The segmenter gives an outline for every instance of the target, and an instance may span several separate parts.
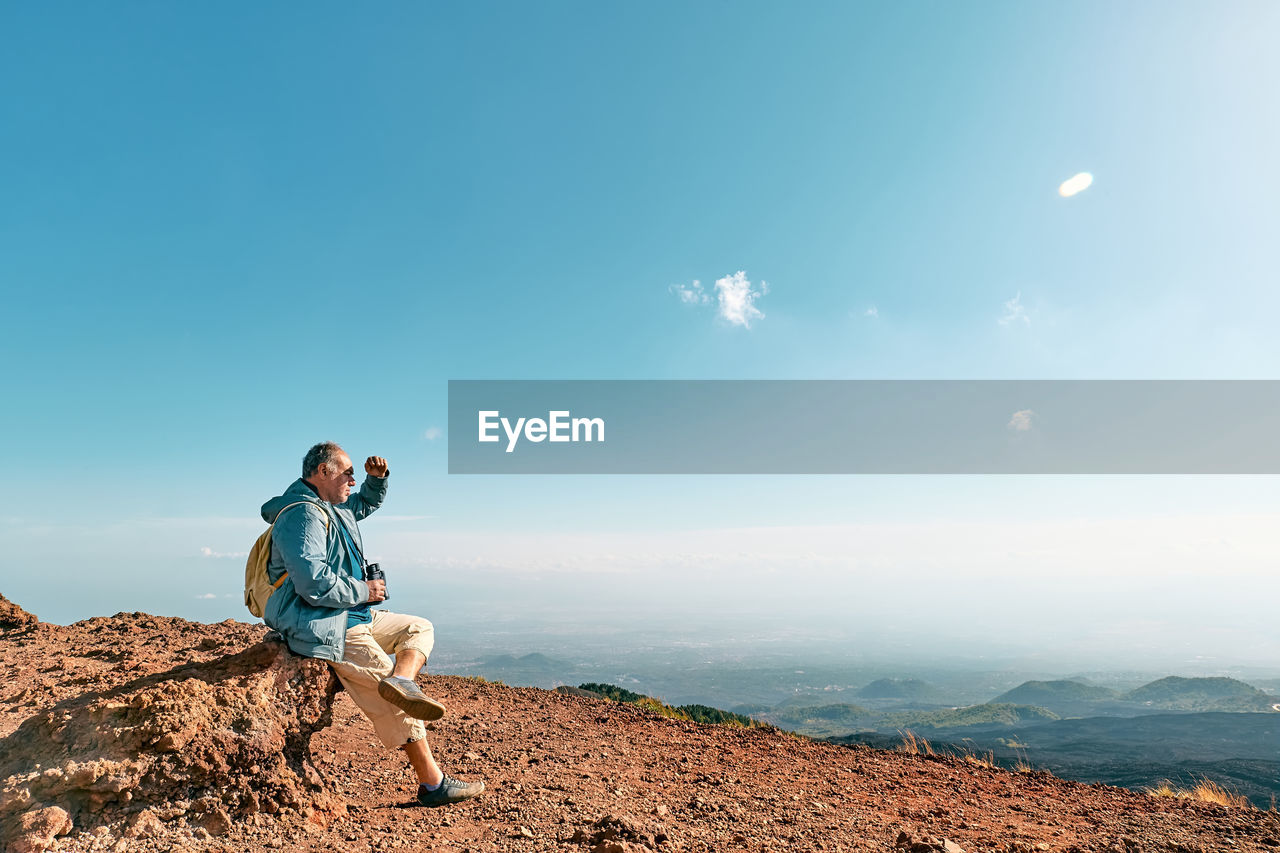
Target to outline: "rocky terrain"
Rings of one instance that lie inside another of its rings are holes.
[[[43,624],[0,597],[0,830],[6,850],[444,850],[620,853],[729,850],[1169,851],[1280,850],[1280,815],[1068,782],[1039,772],[1015,773],[947,757],[920,756],[805,740],[776,730],[706,726],[662,717],[633,706],[532,688],[515,688],[458,677],[424,676],[419,681],[451,711],[429,729],[434,750],[448,773],[485,780],[490,788],[480,799],[444,810],[409,807],[414,785],[404,757],[378,747],[368,724],[322,666],[285,654],[263,628],[230,621],[209,625],[136,613],[60,626]]]

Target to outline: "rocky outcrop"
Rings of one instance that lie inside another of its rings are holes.
[[[29,613],[0,594],[0,631],[9,632],[18,632],[30,629],[38,625],[39,621],[37,617]]]
[[[62,833],[105,826],[118,835],[147,836],[174,822],[218,836],[235,822],[261,814],[292,813],[322,826],[346,811],[345,801],[313,767],[310,751],[311,735],[330,724],[338,682],[325,663],[291,655],[281,641],[268,638],[236,654],[139,677],[109,689],[86,692],[36,712],[0,743],[0,834],[14,851],[44,850]],[[0,618],[15,619],[13,605]]]

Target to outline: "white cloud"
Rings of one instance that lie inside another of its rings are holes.
[[[204,600],[209,600],[216,599],[218,595],[211,593],[205,593],[196,596],[197,599]]]
[[[1031,322],[1030,316],[1027,313],[1025,306],[1022,305],[1020,299],[1021,296],[1020,291],[1014,297],[1004,303],[1004,313],[998,320],[999,324],[1003,326],[1014,324],[1020,321],[1024,324],[1029,326]]]
[[[246,558],[249,552],[218,552],[207,546],[199,548],[201,555],[208,558]]]
[[[1033,410],[1028,409],[1015,412],[1006,426],[1016,431],[1026,432],[1032,428],[1032,420],[1035,414]]]
[[[689,285],[674,284],[669,286],[669,292],[676,293],[683,304],[701,305],[710,303],[710,297],[703,288],[699,280],[695,280]]]
[[[423,434],[423,438],[429,441],[434,441],[442,436],[442,431],[440,427],[432,426],[425,430]]]
[[[1091,173],[1085,172],[1080,172],[1063,182],[1058,189],[1060,196],[1065,197],[1071,197],[1081,192],[1090,187],[1093,182],[1093,177]]]
[[[769,292],[767,282],[761,282],[760,289],[756,290],[746,276],[745,271],[738,271],[732,275],[719,279],[714,283],[719,304],[718,312],[721,317],[732,324],[749,328],[753,320],[763,319],[765,314],[756,307],[755,300]]]
[[[864,311],[864,316],[874,318],[879,318],[878,310],[876,306],[870,306]]]

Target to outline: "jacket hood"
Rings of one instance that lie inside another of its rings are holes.
[[[291,504],[304,500],[314,503],[324,511],[325,505],[312,488],[300,478],[293,483],[282,495],[270,499],[261,506],[261,517],[269,524],[274,523],[276,517],[283,508]]]

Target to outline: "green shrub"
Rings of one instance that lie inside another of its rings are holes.
[[[651,711],[667,718],[685,720],[701,723],[742,727],[755,727],[758,723],[746,716],[699,704],[686,705],[677,707],[669,706],[658,699],[633,692],[611,684],[599,683],[585,683],[579,685],[579,689],[589,691],[611,700],[634,705]]]

